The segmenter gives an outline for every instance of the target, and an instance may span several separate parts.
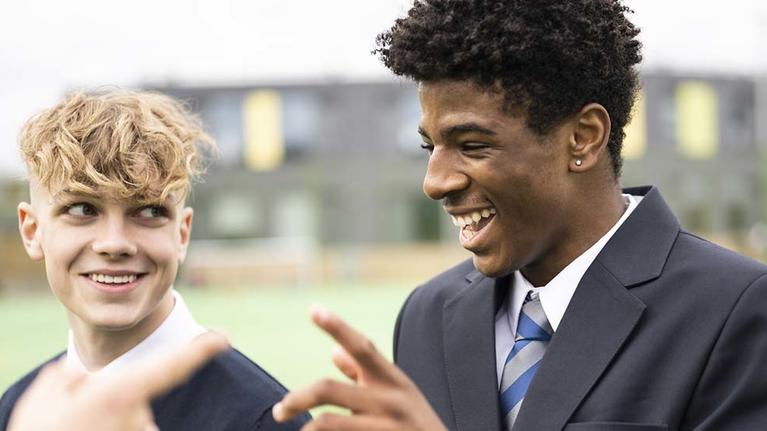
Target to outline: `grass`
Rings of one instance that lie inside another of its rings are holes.
[[[333,341],[314,326],[308,318],[308,310],[311,304],[322,303],[343,317],[373,340],[381,352],[390,358],[392,331],[398,311],[413,285],[367,285],[358,287],[341,286],[306,288],[275,288],[207,289],[203,290],[179,289],[200,324],[227,333],[234,346],[258,363],[289,388],[297,388],[326,376],[341,377],[329,360]],[[5,388],[42,361],[65,349],[67,340],[66,318],[62,307],[52,295],[41,294],[6,297],[0,297],[0,344],[3,348],[0,358],[0,388]]]

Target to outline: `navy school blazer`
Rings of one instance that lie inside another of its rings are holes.
[[[645,197],[606,245],[581,280],[522,403],[513,431],[639,431],[690,430],[734,431],[767,430],[767,266],[717,246],[680,229],[678,222],[656,188],[644,187],[624,191]],[[416,289],[401,309],[395,331],[394,360],[416,383],[451,431],[495,431],[501,429],[495,358],[494,325],[496,312],[510,285],[509,277],[494,279],[483,276],[467,260]]]
[[[311,418],[306,414],[289,423],[277,424],[272,418],[271,407],[283,397],[287,390],[265,371],[237,350],[230,349],[215,358],[196,373],[190,380],[150,403],[158,428],[163,431],[185,430],[202,431],[291,431],[298,430]],[[0,430],[4,431],[7,427],[11,412],[18,399],[32,382],[43,365],[41,365],[18,381],[7,390],[0,401]]]

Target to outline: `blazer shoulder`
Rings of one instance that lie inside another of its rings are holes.
[[[468,259],[437,275],[425,283],[417,287],[411,294],[403,306],[403,311],[407,308],[415,308],[421,310],[433,306],[437,306],[441,307],[444,302],[455,295],[471,283],[475,277],[485,277],[476,270],[471,259]]]
[[[671,253],[677,256],[679,261],[703,274],[720,274],[732,280],[740,280],[744,283],[749,283],[767,273],[767,266],[763,263],[713,243],[692,233],[682,230]]]
[[[232,348],[218,356],[200,370],[188,381],[152,403],[158,426],[162,429],[193,429],[250,430],[300,429],[300,425],[306,422],[308,416],[301,417],[297,420],[286,424],[275,424],[271,417],[271,407],[283,397],[288,390],[262,368],[239,351]]]
[[[4,393],[0,399],[0,430],[6,430],[11,413],[18,400],[24,393],[32,383],[44,366],[57,360],[63,356],[65,352],[62,352],[32,370],[11,385]]]
[[[243,390],[255,391],[254,395],[270,398],[276,397],[281,398],[288,390],[276,379],[261,367],[238,350],[233,348],[218,357],[214,359],[210,367],[212,372],[220,373],[222,378],[230,379],[230,384],[242,386]],[[252,382],[258,382],[258,385],[253,385]]]

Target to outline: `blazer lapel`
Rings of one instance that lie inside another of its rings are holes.
[[[644,304],[632,295],[599,264],[595,264],[586,272],[573,297],[562,321],[550,343],[546,353],[526,395],[514,428],[516,430],[534,430],[538,431],[561,430],[574,411],[608,365],[639,320],[645,308]]]
[[[613,236],[584,275],[577,288],[526,395],[514,429],[543,431],[561,430],[628,338],[644,312],[645,305],[630,292],[630,288],[654,279],[660,275],[680,228],[678,222],[655,188],[643,187],[624,191],[634,195],[644,195],[643,201]]]
[[[496,282],[502,288],[501,284],[508,279],[490,279],[476,272],[467,277],[472,280],[471,284],[445,304],[443,315],[443,337],[447,377],[457,428],[462,431],[477,430],[500,430],[500,425],[495,358],[494,328],[496,303]]]

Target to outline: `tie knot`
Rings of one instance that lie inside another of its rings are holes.
[[[528,294],[525,302],[522,307],[519,320],[516,337],[517,340],[522,339],[544,341],[548,341],[553,334],[553,330],[546,316],[541,303],[536,292],[534,298],[531,290]]]

